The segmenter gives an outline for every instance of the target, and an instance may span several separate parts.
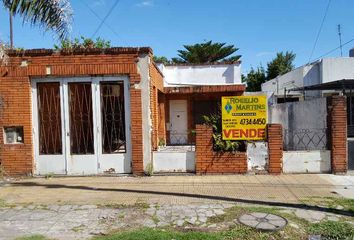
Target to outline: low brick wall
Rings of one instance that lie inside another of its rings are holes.
[[[247,173],[247,159],[246,152],[230,153],[220,153],[213,151],[213,141],[212,136],[213,132],[212,128],[206,125],[196,125],[196,153],[195,157],[196,163],[196,174],[224,174]]]
[[[282,172],[283,150],[283,138],[282,125],[280,124],[268,124],[267,126],[267,130],[268,152],[268,172],[271,174],[281,174]]]

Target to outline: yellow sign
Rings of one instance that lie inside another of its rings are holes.
[[[222,97],[222,136],[224,140],[260,140],[265,139],[265,131],[267,120],[267,96],[229,96],[227,97]]]

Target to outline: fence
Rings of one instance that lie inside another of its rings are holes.
[[[284,129],[284,137],[283,141],[284,145],[284,149],[285,151],[308,150],[306,151],[313,150],[327,150],[327,128],[313,128],[311,129]]]

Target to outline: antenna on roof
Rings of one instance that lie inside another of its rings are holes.
[[[341,30],[341,26],[342,25],[338,24],[338,34],[339,38],[340,46],[341,57],[343,57],[342,45]]]
[[[10,9],[9,16],[10,32],[10,48],[13,49],[13,24],[12,20],[13,18],[11,10]]]

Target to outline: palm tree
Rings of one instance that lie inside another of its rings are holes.
[[[68,34],[72,20],[72,11],[71,6],[68,0],[2,0],[4,7],[9,10],[12,15],[18,15],[22,17],[24,22],[29,22],[33,25],[38,25],[44,28],[45,31],[50,30],[54,30],[57,34],[60,39],[65,39]],[[6,45],[0,41],[0,62],[6,57]]]
[[[208,41],[204,43],[199,43],[192,45],[184,45],[185,50],[178,50],[178,54],[179,58],[173,58],[172,61],[176,63],[203,63],[226,62],[235,62],[237,61],[242,57],[239,55],[228,57],[235,53],[239,49],[231,45],[226,45],[226,43],[221,43],[217,42],[213,43],[212,41]]]

